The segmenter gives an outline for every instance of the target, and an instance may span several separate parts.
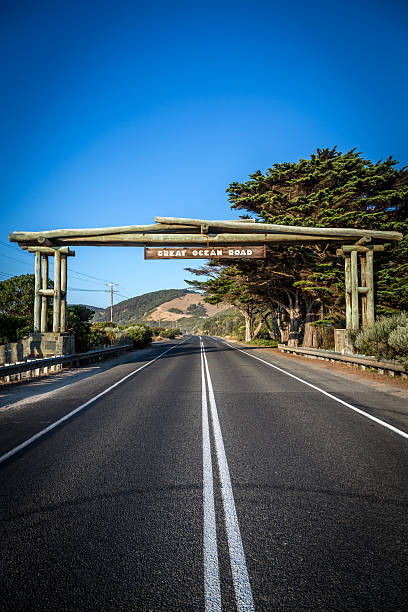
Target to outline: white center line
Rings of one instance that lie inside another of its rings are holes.
[[[204,582],[205,608],[206,612],[218,612],[222,610],[221,597],[220,579],[219,570],[214,499],[213,476],[209,427],[207,397],[204,365],[203,358],[203,349],[201,349],[202,401],[203,463],[203,501],[204,523],[203,536],[204,558]]]
[[[252,612],[254,608],[253,598],[246,563],[232,488],[229,470],[218,416],[213,387],[209,371],[208,364],[203,343],[201,341],[201,347],[202,357],[204,361],[208,387],[209,399],[216,451],[221,485],[221,491],[223,504],[225,524],[227,536],[231,568],[235,592],[236,604],[238,612]]]
[[[263,363],[270,367],[275,369],[319,392],[333,400],[386,428],[406,439],[408,439],[408,433],[405,432],[378,418],[337,397],[315,385],[295,375],[290,373],[283,369],[269,362],[238,348],[231,345],[227,341],[222,341],[229,347]],[[220,341],[218,338],[214,340]]]
[[[77,414],[94,402],[143,369],[156,361],[164,355],[175,348],[176,348],[185,342],[190,338],[187,338],[180,343],[171,347],[153,359],[124,377],[103,391],[58,420],[4,454],[0,458],[0,463],[2,463],[40,438]]]

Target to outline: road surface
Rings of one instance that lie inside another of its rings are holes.
[[[207,337],[190,337],[133,353],[96,373],[39,396],[34,382],[30,398],[0,412],[1,561],[0,602],[1,610],[165,610],[289,610],[374,610],[395,611],[408,609],[407,543],[408,473],[408,408],[403,394],[386,393],[368,383],[276,354]],[[13,386],[1,393],[13,394]]]

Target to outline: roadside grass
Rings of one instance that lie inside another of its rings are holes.
[[[254,338],[253,340],[246,344],[266,347],[275,348],[278,346],[278,342],[274,340],[270,339],[266,339]]]

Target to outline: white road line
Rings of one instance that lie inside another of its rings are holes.
[[[212,467],[207,398],[204,363],[203,358],[203,349],[201,344],[201,352],[202,400],[202,424],[203,446],[203,510],[204,516],[203,537],[204,559],[204,578],[205,612],[218,612],[222,610],[221,595],[216,528],[214,500],[213,475]]]
[[[103,391],[58,420],[23,442],[0,457],[0,463],[5,461],[37,440],[77,414],[83,410],[98,399],[106,394],[138,372],[156,361],[165,354],[187,341],[187,339],[179,344],[171,347],[159,355],[136,370],[127,375]]]
[[[230,476],[216,405],[213,388],[204,347],[201,341],[202,353],[205,365],[209,395],[209,399],[218,465],[221,483],[221,490],[223,503],[225,523],[236,602],[238,612],[252,612],[254,608],[253,598],[246,563],[232,488]]]
[[[329,393],[317,386],[295,375],[290,373],[285,370],[243,350],[230,345],[227,341],[222,341],[228,346],[244,354],[265,364],[310,387],[337,402],[363,416],[388,429],[406,439],[408,439],[408,433],[405,432],[378,418],[335,396]]]

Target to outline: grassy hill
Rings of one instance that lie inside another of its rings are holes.
[[[188,289],[166,289],[148,293],[125,300],[115,305],[113,309],[114,322],[123,325],[140,321],[147,317],[153,310],[162,304],[192,292]],[[110,308],[97,310],[94,316],[94,321],[105,321],[110,320]]]

